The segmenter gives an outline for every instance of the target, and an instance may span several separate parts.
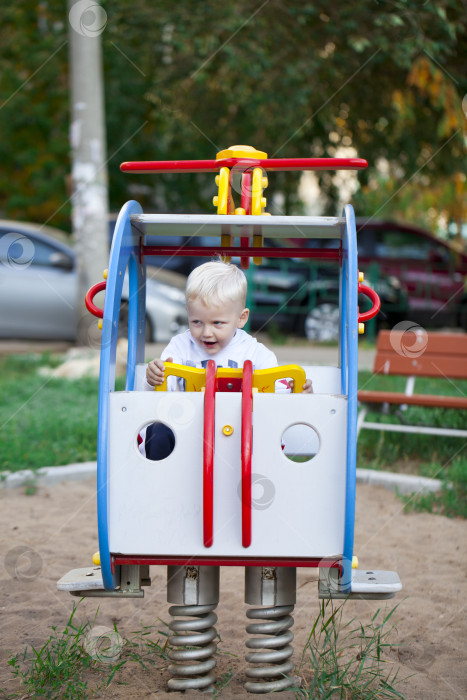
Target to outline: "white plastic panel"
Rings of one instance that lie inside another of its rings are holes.
[[[199,552],[202,539],[202,458],[204,393],[160,392],[117,392],[110,394],[109,469],[109,551],[130,554],[173,554]],[[145,424],[160,420],[171,426],[175,434],[175,449],[167,459],[155,462],[146,459],[137,450],[137,434]]]
[[[303,425],[301,421],[300,424],[290,427],[287,431],[286,436],[283,436],[284,454],[303,455],[315,454],[318,450],[319,446],[319,439],[316,433]],[[312,380],[314,394],[330,394],[341,395],[341,372],[340,368],[332,366],[309,366],[303,365],[307,378]]]
[[[328,395],[254,395],[252,481],[252,544],[247,550],[241,546],[241,394],[216,394],[216,422],[214,476],[214,545],[208,549],[203,546],[202,491],[203,393],[118,392],[110,395],[110,491],[109,496],[110,552],[124,554],[263,557],[286,556],[293,557],[330,556],[342,553],[344,524],[346,401],[343,397]],[[161,420],[169,424],[175,433],[176,443],[174,451],[165,461],[151,462],[140,455],[136,447],[136,433],[146,422]],[[293,463],[282,453],[281,436],[288,425],[304,421],[319,433],[319,452],[309,463]],[[234,433],[226,436],[221,429],[228,424]]]
[[[344,532],[347,402],[345,398],[327,395],[259,395],[254,398],[253,447],[253,472],[267,479],[263,486],[269,490],[269,499],[262,498],[253,509],[252,526],[252,548],[265,555],[296,556],[329,556],[342,553]],[[286,427],[299,422],[309,424],[319,434],[319,451],[309,462],[291,462],[282,452],[280,438]],[[271,501],[266,508],[262,501]]]
[[[131,216],[132,222],[146,223],[146,232],[155,235],[177,235],[189,237],[210,236],[220,236],[225,226],[229,226],[231,234],[236,237],[244,235],[243,230],[246,226],[250,230],[245,234],[251,236],[250,227],[254,226],[256,231],[262,230],[264,236],[271,237],[311,238],[315,237],[328,238],[341,238],[345,218],[339,217],[273,216],[234,215],[178,214],[139,214]]]
[[[334,394],[339,395],[342,393],[341,374],[341,370],[339,367],[331,366],[322,366],[316,365],[310,366],[306,365],[302,365],[307,377],[312,380],[313,388],[313,393],[326,394]]]
[[[146,363],[138,363],[135,367],[135,390],[138,391],[144,390],[144,381],[146,373]]]

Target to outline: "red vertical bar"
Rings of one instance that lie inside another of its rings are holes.
[[[241,456],[242,462],[242,543],[243,547],[249,547],[251,543],[251,469],[252,447],[252,421],[253,399],[252,392],[253,370],[252,361],[246,360],[243,367],[242,398],[242,452]]]
[[[216,365],[213,360],[209,360],[207,364],[206,373],[206,382],[204,402],[204,430],[203,453],[203,541],[205,547],[211,547],[213,543],[213,478],[214,444],[215,408],[215,383]]]
[[[249,216],[251,209],[251,184],[252,176],[251,171],[247,171],[242,174],[241,185],[241,207],[245,210],[245,214]],[[242,269],[249,269],[249,257],[241,257],[240,263]],[[240,245],[247,247],[249,244],[249,237],[240,237]]]

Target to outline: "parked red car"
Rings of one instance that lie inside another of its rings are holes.
[[[467,254],[456,251],[452,245],[436,238],[428,232],[414,226],[388,221],[378,221],[357,219],[357,237],[359,266],[361,270],[370,273],[371,264],[376,265],[379,276],[393,276],[399,279],[406,294],[408,319],[428,327],[444,325],[460,326],[467,330]]]
[[[427,327],[432,327],[445,325],[462,327],[467,331],[467,254],[459,252],[450,243],[438,239],[430,233],[417,227],[392,221],[358,218],[356,222],[359,269],[365,273],[365,277],[375,286],[378,282],[386,279],[399,280],[404,304],[391,310],[399,311],[403,318]],[[337,244],[326,239],[320,240],[313,239],[312,246],[324,247]],[[302,239],[296,239],[296,245],[310,244]]]

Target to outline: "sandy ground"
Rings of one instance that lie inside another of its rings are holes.
[[[395,603],[400,603],[392,618],[396,626],[391,639],[402,646],[386,655],[404,680],[397,686],[407,699],[441,700],[467,697],[467,622],[466,613],[467,587],[467,522],[427,514],[403,513],[401,504],[391,492],[359,484],[357,498],[356,549],[362,567],[396,569],[405,588],[394,600],[383,602],[353,601],[346,603],[346,616],[367,622],[380,606],[389,611]],[[91,564],[91,556],[97,547],[94,479],[80,483],[67,483],[41,489],[33,495],[26,495],[23,488],[0,491],[1,559],[0,567],[1,585],[0,612],[1,642],[0,687],[5,695],[21,691],[18,681],[13,678],[6,662],[12,653],[22,653],[26,645],[40,648],[52,633],[52,625],[59,632],[63,630],[71,612],[74,598],[56,590],[56,581],[70,569]],[[221,573],[221,601],[218,608],[217,628],[222,640],[217,669],[218,678],[232,670],[232,677],[221,697],[252,697],[243,692],[246,608],[243,602],[243,568],[222,568]],[[166,572],[164,567],[151,567],[152,587],[146,588],[144,600],[87,599],[80,604],[76,620],[93,619],[99,607],[95,624],[111,630],[115,621],[123,638],[142,624],[164,627],[158,619],[169,621],[165,584]],[[122,675],[126,685],[112,684],[102,696],[114,698],[183,697],[178,693],[166,693],[167,663],[162,660],[157,668],[145,672],[136,664],[128,663]],[[297,604],[294,613],[295,623],[294,660],[297,665],[319,607],[315,570],[301,569],[298,574]],[[290,691],[282,694],[282,698],[295,697]],[[199,695],[191,692],[184,697]]]

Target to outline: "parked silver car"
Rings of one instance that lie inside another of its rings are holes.
[[[0,337],[20,339],[76,339],[80,322],[91,324],[92,318],[85,308],[84,303],[77,300],[78,276],[74,251],[66,242],[66,235],[53,228],[0,219]],[[155,279],[148,278],[146,288],[146,341],[166,342],[175,334],[187,328],[184,292],[180,289]],[[127,321],[128,284],[126,280],[123,288],[120,330],[124,332]],[[98,305],[103,303],[97,296],[95,301]]]

